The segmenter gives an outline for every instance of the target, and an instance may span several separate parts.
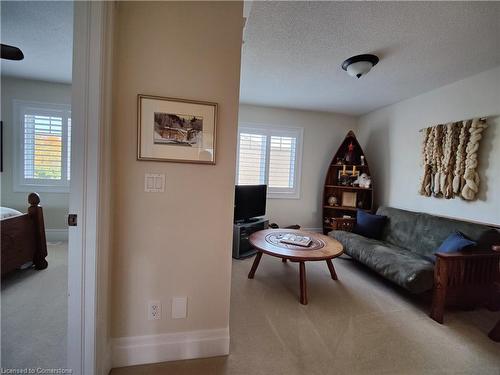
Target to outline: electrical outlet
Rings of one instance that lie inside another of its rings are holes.
[[[147,316],[148,320],[160,320],[161,318],[161,302],[158,300],[149,300],[147,306]]]
[[[175,319],[179,319],[186,318],[187,316],[187,297],[173,297],[172,300],[172,318]]]

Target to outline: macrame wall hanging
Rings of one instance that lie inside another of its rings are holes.
[[[479,189],[479,175],[477,171],[478,163],[478,151],[482,133],[487,126],[486,120],[482,118],[457,122],[422,129],[424,135],[422,149],[423,171],[420,190],[420,194],[429,197],[431,196],[450,199],[458,196],[466,200],[475,200]]]

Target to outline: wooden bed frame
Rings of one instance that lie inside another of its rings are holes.
[[[40,196],[36,193],[30,193],[28,197],[29,206],[28,213],[17,216],[11,217],[1,220],[1,277],[17,269],[24,264],[28,262],[33,262],[34,267],[39,270],[47,268],[48,264],[46,260],[47,249],[43,213],[42,207],[39,205],[40,201]]]

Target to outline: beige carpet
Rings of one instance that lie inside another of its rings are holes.
[[[428,306],[392,286],[352,260],[338,259],[334,261],[339,278],[338,282],[331,280],[325,262],[306,263],[308,281],[309,305],[303,306],[298,303],[298,265],[293,263],[284,264],[278,259],[264,256],[253,281],[246,278],[253,259],[233,262],[233,277],[231,307],[231,354],[227,357],[182,361],[114,369],[111,375],[140,374],[186,375],[191,374],[216,375],[253,374],[257,375],[370,374],[500,374],[500,345],[489,340],[486,335],[500,315],[486,310],[447,312],[445,325],[441,325],[428,318]]]
[[[37,271],[31,268],[14,272],[1,281],[1,362],[2,368],[30,368],[34,367],[49,368],[55,368],[66,367],[67,297],[67,243],[61,243],[48,246],[48,269]]]

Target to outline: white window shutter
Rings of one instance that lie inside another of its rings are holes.
[[[71,117],[66,120],[68,121],[67,126],[67,165],[66,163],[67,169],[67,180],[70,181],[70,177],[71,173],[70,174],[71,164]]]
[[[260,124],[239,125],[237,184],[242,185],[264,184],[268,185],[267,194],[268,198],[281,198],[296,199],[300,198],[300,179],[303,130],[304,129]]]
[[[16,128],[14,147],[13,174],[13,191],[18,192],[29,192],[33,191],[44,192],[68,192],[70,183],[71,107],[65,104],[58,104],[13,100],[14,108],[14,123],[19,124]]]
[[[271,136],[270,147],[269,170],[269,188],[282,188],[293,189],[295,178],[294,174],[296,153],[296,138],[280,136]]]
[[[62,117],[52,116],[45,116],[29,114],[25,114],[24,119],[24,179],[37,179],[60,180],[62,177],[62,133],[63,121]]]
[[[260,134],[240,133],[239,140],[238,176],[238,185],[252,185],[263,184],[265,183],[266,163],[266,150],[267,136]]]

